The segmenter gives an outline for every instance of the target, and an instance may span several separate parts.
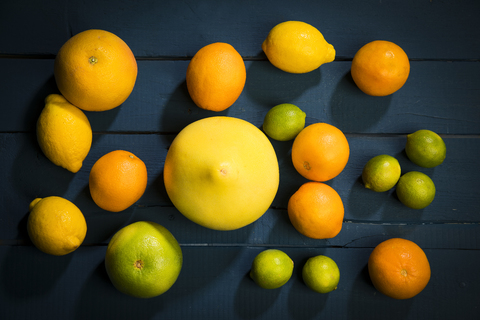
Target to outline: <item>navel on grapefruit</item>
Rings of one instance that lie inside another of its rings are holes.
[[[279,169],[276,154],[269,140],[262,131],[247,121],[230,117],[219,116],[199,120],[185,127],[176,137],[172,143],[167,154],[164,167],[164,181],[167,193],[176,208],[185,216],[196,223],[209,228],[219,230],[232,230],[240,228],[254,222],[264,214],[272,203],[278,189],[279,181]]]

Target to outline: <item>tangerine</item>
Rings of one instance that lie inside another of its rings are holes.
[[[334,126],[326,123],[315,123],[306,127],[298,134],[293,143],[292,148],[292,159],[295,169],[304,177],[310,180],[319,181],[326,181],[332,179],[342,172],[348,162],[350,151],[348,142],[343,132]]]
[[[409,240],[400,238],[393,238],[378,244],[371,254],[368,261],[368,268],[370,277],[375,288],[382,293],[395,299],[409,299],[420,293],[426,286],[430,280],[431,272],[430,266],[426,255],[422,249],[415,243]]]
[[[135,84],[138,70],[136,60],[132,52],[126,43],[113,33],[102,30],[91,29],[82,32],[69,39],[60,49],[55,59],[54,66],[54,75],[59,90],[68,101],[79,108],[88,111],[103,111],[112,109],[123,103],[130,96]]]
[[[410,63],[407,55],[401,47],[390,41],[377,40],[368,43],[358,50],[353,59],[351,69],[351,74],[354,81],[360,90],[369,95],[374,96],[387,96],[399,90],[406,83],[410,70]]]
[[[287,209],[289,218],[295,229],[305,236],[315,239],[326,239],[335,237],[341,231],[344,214],[344,206],[340,196],[333,188],[326,184],[319,182],[315,182],[311,181],[303,184],[291,197],[289,200]]]
[[[147,184],[147,169],[143,161],[130,152],[122,150],[117,150],[106,154],[97,160],[90,171],[89,180],[89,187],[91,195],[95,203],[101,208],[108,211],[115,212],[123,211],[139,200],[145,191]]]
[[[246,69],[245,64],[241,56],[230,44],[218,42],[210,44],[200,49],[194,56],[187,67],[186,82],[188,91],[192,99],[197,106],[203,109],[214,111],[223,111],[232,105],[238,98],[243,90],[246,80]]]

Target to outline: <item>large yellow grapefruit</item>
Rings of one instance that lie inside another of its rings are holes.
[[[187,126],[177,135],[169,149],[166,157],[164,169],[164,180],[167,193],[176,208],[185,216],[194,222],[205,227],[217,230],[234,230],[245,226],[255,221],[265,213],[271,204],[277,192],[279,183],[279,170],[277,158],[273,147],[263,132],[252,124],[244,120],[230,117],[219,116],[199,120]]]

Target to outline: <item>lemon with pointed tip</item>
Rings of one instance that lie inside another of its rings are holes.
[[[313,26],[307,23],[299,21],[286,21],[277,25],[271,29],[267,37],[262,44],[262,48],[268,59],[274,66],[286,72],[293,73],[306,73],[314,70],[318,68],[323,64],[331,62],[335,59],[335,50],[333,46],[327,42],[321,32]]]
[[[92,131],[91,126],[87,117],[80,109],[70,103],[62,96],[58,94],[49,94],[45,100],[45,105],[37,121],[36,131],[37,133],[37,140],[42,151],[48,159],[56,165],[64,168],[74,173],[78,172],[81,168],[84,160],[88,154],[90,150],[92,142]]]
[[[87,227],[85,217],[77,206],[70,201],[61,197],[54,196],[43,198],[37,198],[31,202],[29,207],[30,211],[27,222],[27,230],[30,238],[34,245],[40,250],[48,254],[60,256],[65,255],[75,250],[82,244],[87,232]]]
[[[401,174],[401,168],[399,163],[397,159],[389,155],[382,154],[384,155],[378,155],[370,159],[366,164],[362,172],[362,179],[366,188],[372,190],[376,192],[384,192],[389,190],[395,186],[399,179]]]
[[[286,284],[292,275],[294,267],[294,262],[287,254],[280,250],[276,249],[267,249],[258,254],[253,261],[250,273],[250,276],[256,284],[265,289],[276,289]]]

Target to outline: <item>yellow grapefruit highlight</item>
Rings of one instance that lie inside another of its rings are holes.
[[[279,168],[277,159],[274,149],[269,140],[262,131],[247,121],[230,117],[219,116],[199,120],[185,127],[176,137],[172,143],[167,154],[164,167],[164,183],[169,197],[177,209],[186,217],[196,223],[205,227],[217,230],[234,230],[245,226],[255,221],[265,213],[271,204],[277,192],[279,183]]]

